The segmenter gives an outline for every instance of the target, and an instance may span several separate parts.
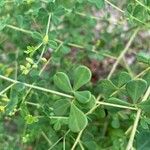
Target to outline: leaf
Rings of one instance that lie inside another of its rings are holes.
[[[119,128],[120,126],[120,124],[119,119],[117,115],[116,114],[113,118],[112,122],[111,123],[112,127],[115,128]]]
[[[112,82],[112,81],[105,79],[106,80],[101,80],[101,81],[98,88],[99,88],[100,91],[102,95],[103,95],[107,98],[114,92],[118,89],[116,87]]]
[[[18,100],[18,93],[13,87],[10,92],[10,99],[6,107],[6,114],[11,115],[14,111],[17,106]]]
[[[67,92],[71,92],[72,90],[71,84],[69,78],[66,74],[62,72],[60,72],[56,73],[56,75],[54,77],[54,83],[57,87],[63,91]]]
[[[113,83],[118,87],[121,87],[122,86],[131,80],[131,79],[130,75],[126,72],[122,72],[118,73],[116,77],[113,79]]]
[[[61,100],[56,101],[53,106],[54,111],[55,115],[65,115],[67,113],[68,109],[70,106],[70,102],[69,101],[65,99],[61,99]]]
[[[150,113],[150,99],[147,100],[139,103],[138,106],[140,108],[145,112]]]
[[[93,4],[98,8],[99,8],[99,9],[104,7],[104,0],[89,0],[87,1]]]
[[[90,69],[85,66],[80,66],[76,68],[74,74],[74,88],[73,86],[74,90],[80,89],[79,88],[85,84],[90,81],[91,77],[91,73]]]
[[[143,129],[149,129],[149,127],[147,123],[143,117],[140,121],[140,125],[141,125]]]
[[[59,120],[57,120],[57,121],[54,125],[53,127],[55,131],[57,131],[61,129],[61,124]]]
[[[136,79],[138,80],[133,80],[127,83],[126,85],[126,89],[128,94],[131,98],[133,102],[133,103],[137,103],[137,102],[142,95],[143,95],[146,90],[147,86],[147,82],[146,81],[141,79]]]
[[[90,109],[94,107],[96,103],[96,99],[94,95],[91,95],[90,101],[89,102],[85,104],[85,107]]]
[[[16,83],[14,86],[15,90],[19,92],[21,92],[25,89],[25,85],[21,83]]]
[[[87,126],[88,122],[86,115],[80,110],[72,103],[69,117],[69,127],[72,132],[79,132],[85,128]]]
[[[108,102],[115,104],[127,106],[130,106],[131,104],[123,100],[113,97],[112,97],[108,99]]]
[[[1,19],[0,24],[0,31],[4,29],[7,24],[8,17]]]
[[[76,91],[74,94],[76,99],[81,103],[85,104],[86,103],[90,101],[91,97],[91,93],[88,91]]]
[[[136,144],[136,149],[139,150],[149,150],[150,146],[150,137],[149,139],[150,135],[150,132],[148,131],[142,131],[137,135]]]
[[[150,55],[146,53],[142,52],[141,52],[137,54],[137,59],[138,61],[146,64],[150,64]]]
[[[147,83],[149,87],[150,85],[150,69],[143,77],[143,78]]]

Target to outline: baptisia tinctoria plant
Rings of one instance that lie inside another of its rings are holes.
[[[150,0],[127,0],[123,1],[109,0],[0,0],[0,150],[68,150],[150,150],[150,144],[150,50],[149,40]]]

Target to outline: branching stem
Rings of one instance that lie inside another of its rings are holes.
[[[66,94],[56,91],[44,88],[39,86],[34,86],[36,85],[29,84],[16,80],[6,77],[2,75],[0,75],[0,78],[4,80],[6,80],[13,83],[18,83],[22,84],[27,87],[28,87],[42,91],[54,94],[65,97],[69,98],[73,98],[73,96]]]

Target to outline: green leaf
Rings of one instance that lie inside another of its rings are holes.
[[[118,89],[117,88],[112,82],[112,81],[105,79],[101,81],[98,88],[99,88],[100,91],[102,95],[103,95],[107,98],[114,92]]]
[[[77,90],[78,89],[85,84],[90,81],[91,77],[91,73],[90,69],[85,66],[80,66],[76,68],[74,74],[74,90]]]
[[[85,104],[85,107],[90,109],[94,107],[96,103],[96,99],[94,95],[91,95],[90,101],[89,102]]]
[[[117,115],[116,114],[113,118],[112,122],[111,123],[112,127],[115,128],[119,128],[120,126],[120,124],[119,119]]]
[[[76,99],[81,103],[85,104],[86,103],[90,101],[91,97],[91,93],[88,91],[76,91],[74,94]]]
[[[131,79],[130,75],[126,72],[121,72],[117,74],[117,76],[113,79],[113,83],[118,87],[120,87],[124,85],[126,83],[131,80]]]
[[[139,150],[149,150],[150,146],[150,137],[149,139],[150,135],[150,132],[148,131],[142,131],[137,135],[136,144],[136,149]]]
[[[71,84],[69,78],[66,74],[62,72],[60,72],[56,73],[56,75],[54,77],[54,83],[57,87],[63,91],[67,92],[71,92],[72,90]]]
[[[86,115],[72,103],[69,117],[69,127],[72,132],[79,132],[87,126],[88,122]]]
[[[147,83],[149,87],[150,85],[150,71],[148,71],[143,77],[143,78]]]
[[[99,9],[104,7],[104,0],[89,0],[87,1],[93,4],[98,8],[99,8]]]
[[[17,106],[18,102],[18,93],[13,87],[10,92],[10,99],[6,107],[6,114],[11,115],[14,111]]]
[[[139,109],[140,108],[145,112],[150,113],[150,99],[147,100],[142,102],[138,104]]]
[[[4,29],[7,24],[8,17],[1,19],[0,24],[0,31]]]
[[[53,106],[54,111],[55,115],[59,115],[57,116],[61,115],[65,115],[67,113],[68,109],[70,106],[70,102],[69,101],[65,99],[61,99],[61,100],[56,101]]]
[[[131,106],[131,104],[123,100],[113,97],[112,97],[108,99],[108,102],[115,104],[127,106]]]
[[[145,80],[139,79],[137,80],[133,80],[127,83],[126,85],[126,89],[128,94],[131,98],[133,102],[133,103],[137,103],[137,102],[142,95],[143,95],[146,90],[147,86],[147,82]]]
[[[144,119],[143,117],[140,121],[140,125],[141,125],[143,129],[149,129],[149,127],[147,123]]]
[[[57,120],[58,121],[54,124],[53,128],[55,128],[53,129],[57,131],[61,129],[61,124],[59,120]]]
[[[137,54],[137,59],[138,61],[146,64],[150,64],[150,55],[146,53],[142,52],[141,52]]]

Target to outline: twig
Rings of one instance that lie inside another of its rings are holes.
[[[27,87],[28,87],[42,91],[54,94],[59,95],[64,97],[73,98],[73,96],[66,94],[56,91],[44,88],[39,86],[34,86],[36,85],[29,84],[16,80],[6,77],[2,75],[0,75],[0,78],[4,80],[6,80],[13,83],[18,83],[22,84]]]
[[[135,37],[139,30],[139,28],[137,28],[134,32],[130,38],[128,42],[123,50],[114,64],[107,78],[107,79],[111,79],[110,78],[116,69],[116,68],[118,65],[120,61],[124,56],[126,52],[127,52]]]

